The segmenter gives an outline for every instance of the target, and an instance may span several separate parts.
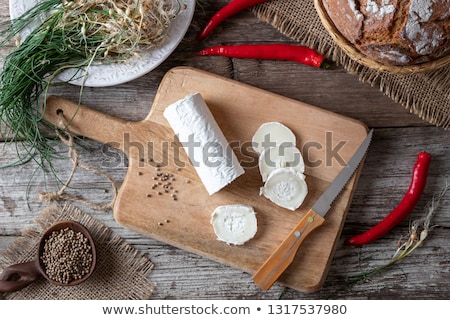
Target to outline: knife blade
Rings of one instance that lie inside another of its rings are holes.
[[[324,217],[330,209],[333,202],[344,188],[358,167],[365,155],[370,144],[373,134],[373,128],[368,134],[346,165],[317,200],[312,207],[292,230],[282,242],[256,272],[252,277],[254,282],[264,290],[268,290],[278,278],[287,268],[292,262],[301,245],[310,233],[322,225],[325,221]]]

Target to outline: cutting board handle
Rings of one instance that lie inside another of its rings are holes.
[[[65,124],[67,129],[74,134],[92,139],[99,142],[110,145],[114,144],[114,148],[122,149],[123,134],[130,125],[130,122],[106,114],[58,96],[49,96],[43,106],[43,113],[44,119],[54,125],[61,127],[61,119]]]

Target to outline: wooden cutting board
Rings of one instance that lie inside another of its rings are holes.
[[[46,120],[57,122],[56,110],[62,110],[66,118],[71,120],[69,128],[75,133],[110,145],[123,151],[129,157],[129,169],[120,189],[114,208],[114,218],[123,226],[144,235],[253,274],[296,224],[352,156],[368,132],[367,127],[362,123],[334,113],[206,72],[186,67],[180,67],[170,70],[163,78],[147,118],[138,122],[128,122],[73,103],[57,97],[47,99]],[[245,174],[217,193],[209,196],[162,113],[167,106],[193,92],[200,92],[245,170]],[[252,136],[260,125],[270,121],[278,121],[291,128],[297,138],[297,146],[303,153],[306,165],[305,171],[309,192],[302,206],[296,212],[281,208],[258,194],[262,183],[257,163],[257,157],[250,145]],[[326,222],[304,242],[293,263],[279,279],[280,283],[302,292],[312,292],[320,289],[326,277],[346,216],[359,174],[360,168],[338,198],[326,217]],[[217,240],[210,223],[210,215],[217,206],[236,203],[252,205],[257,213],[258,231],[254,238],[242,246],[229,245]]]

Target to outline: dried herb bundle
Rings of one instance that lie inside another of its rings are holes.
[[[431,222],[433,217],[438,209],[441,200],[450,189],[450,182],[447,181],[444,187],[438,193],[434,195],[432,200],[427,205],[425,209],[425,215],[423,218],[416,220],[411,223],[410,230],[406,241],[400,243],[397,249],[390,260],[385,264],[368,271],[367,271],[347,277],[346,282],[349,283],[354,283],[360,281],[369,279],[372,276],[399,262],[413,253],[416,249],[420,247],[427,238],[434,227]]]

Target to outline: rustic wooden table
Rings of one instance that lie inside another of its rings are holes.
[[[195,53],[202,48],[210,45],[264,42],[293,42],[271,26],[260,21],[249,11],[242,12],[222,24],[211,37],[200,44],[196,39],[197,33],[211,15],[229,1],[209,1],[202,8],[197,7],[192,24],[181,44],[171,56],[155,70],[136,80],[115,87],[85,88],[83,96],[83,104],[126,120],[139,120],[147,115],[162,77],[167,71],[176,66],[189,66],[204,70],[356,119],[375,129],[375,136],[367,156],[327,278],[322,289],[314,293],[302,293],[277,284],[267,291],[260,290],[252,281],[251,275],[127,230],[115,222],[112,213],[93,210],[88,207],[81,207],[118,233],[132,245],[149,256],[155,265],[150,278],[156,284],[153,299],[447,299],[450,294],[448,275],[450,268],[450,247],[448,243],[450,192],[444,197],[433,221],[436,226],[421,247],[410,256],[397,264],[363,281],[352,284],[344,282],[345,277],[385,265],[395,251],[399,238],[408,236],[410,221],[423,217],[425,206],[450,178],[449,133],[422,120],[385,96],[376,88],[360,82],[354,77],[335,65],[325,71],[290,62],[233,59],[217,57],[198,57]],[[48,204],[39,201],[38,192],[45,189],[56,190],[58,185],[37,171],[34,162],[0,171],[0,251],[4,251],[20,234],[22,230],[33,225],[38,212]],[[344,245],[344,239],[375,224],[398,203],[409,185],[412,168],[418,153],[424,149],[433,155],[433,159],[425,193],[413,213],[385,237],[361,249]],[[111,200],[111,193],[102,192],[110,187],[107,181],[97,175],[80,170],[72,181],[70,193],[97,203],[106,203]],[[88,147],[80,152],[81,161],[94,165],[101,163],[103,146],[90,141]],[[126,165],[102,168],[120,184],[126,172]],[[5,164],[17,157],[12,145],[2,143],[1,164]],[[70,99],[77,99],[79,87],[68,85],[58,88],[57,94]],[[8,19],[8,0],[0,0],[0,17],[2,21]],[[67,161],[60,161],[55,169],[61,174],[68,174],[70,168]],[[2,54],[8,53],[11,47],[0,48]]]

